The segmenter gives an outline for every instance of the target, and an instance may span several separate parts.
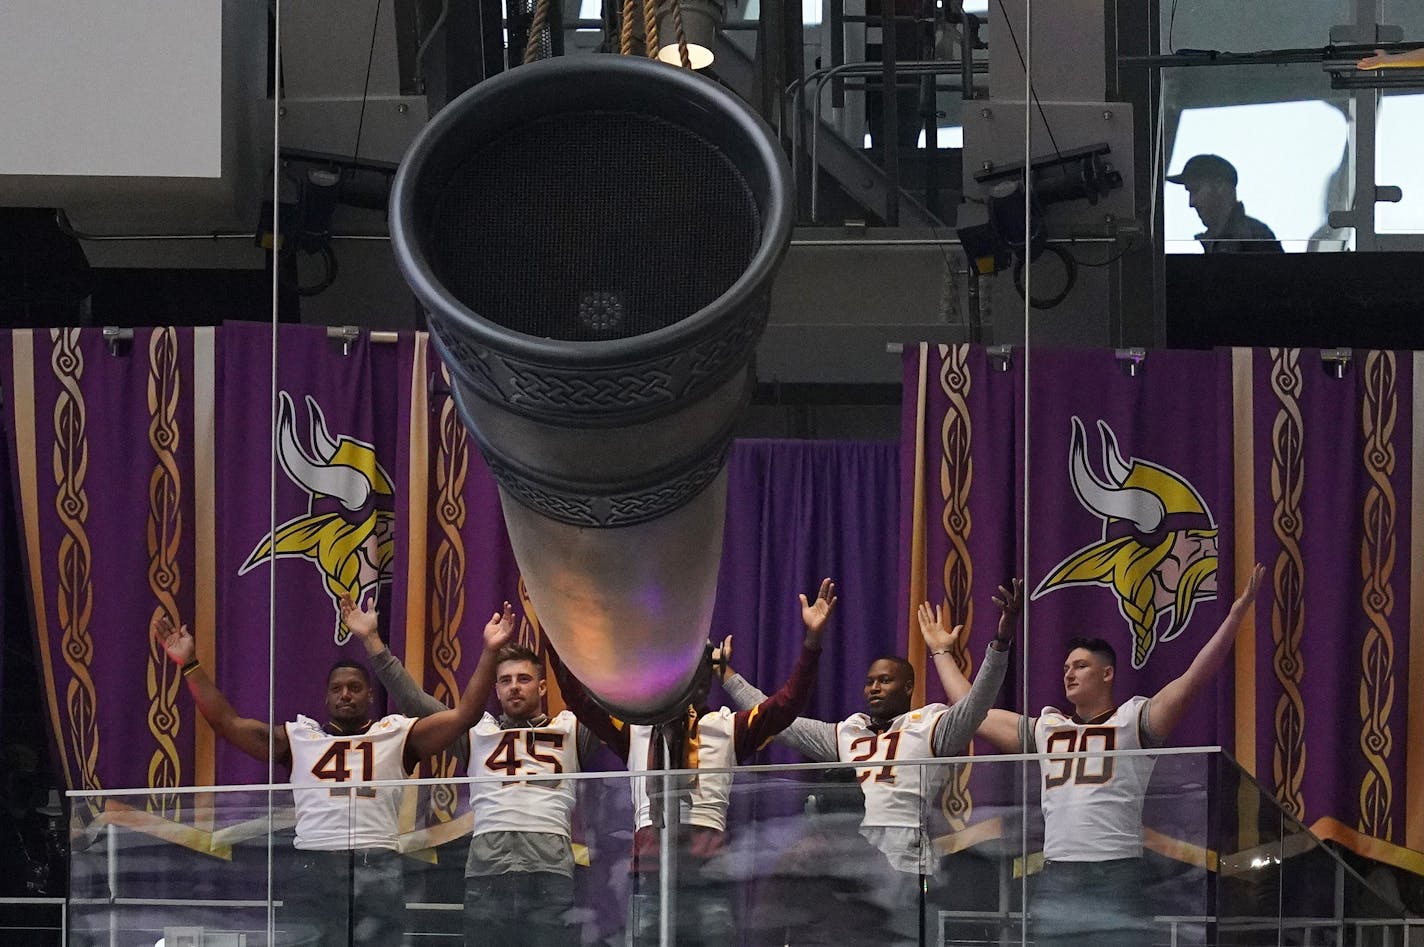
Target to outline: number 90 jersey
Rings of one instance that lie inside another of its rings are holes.
[[[496,719],[487,712],[470,732],[470,752],[468,772],[470,776],[548,776],[579,771],[576,717],[567,709],[539,727],[502,729]],[[549,833],[568,837],[575,796],[573,781],[548,779],[530,780],[472,782],[471,801],[474,818],[473,835],[497,831]]]
[[[336,735],[327,733],[314,719],[299,715],[294,722],[285,723],[292,761],[291,778],[296,816],[295,848],[307,850],[343,850],[355,848],[397,848],[399,831],[398,812],[403,789],[399,787],[350,787],[349,781],[405,779],[404,748],[415,718],[392,714],[371,725],[364,734]]]
[[[1143,849],[1142,809],[1155,758],[1145,755],[1041,759],[1040,764],[1043,777],[1041,802],[1045,823],[1044,857],[1049,860],[1087,862],[1140,857]],[[1044,707],[1034,726],[1035,751],[1044,754],[1139,749],[1154,745],[1142,721],[1149,699],[1137,696],[1117,708],[1107,717],[1080,724],[1054,707]]]

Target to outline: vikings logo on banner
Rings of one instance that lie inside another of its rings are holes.
[[[1132,668],[1144,668],[1158,642],[1171,641],[1185,628],[1198,602],[1216,597],[1217,526],[1203,498],[1185,478],[1168,468],[1134,457],[1124,462],[1113,430],[1101,419],[1097,425],[1102,441],[1103,478],[1089,468],[1085,430],[1080,418],[1073,416],[1069,462],[1070,483],[1080,503],[1103,521],[1101,537],[1059,562],[1033,593],[1034,599],[1060,588],[1075,585],[1100,585],[1112,590],[1132,635]]]
[[[372,445],[346,434],[333,438],[328,431],[324,414],[314,397],[306,396],[310,427],[308,447],[299,443],[295,430],[295,411],[290,394],[280,392],[277,445],[278,460],[289,478],[309,496],[308,513],[289,520],[260,542],[238,572],[242,575],[270,557],[310,559],[322,573],[334,613],[334,641],[341,646],[351,635],[339,615],[339,600],[345,595],[360,603],[380,585],[391,582],[393,507],[394,489],[390,477],[380,465]]]

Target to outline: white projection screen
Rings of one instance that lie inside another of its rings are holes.
[[[5,126],[0,138],[0,175],[186,177],[219,177],[221,172],[223,2],[219,0],[5,0],[0,3],[0,110]]]

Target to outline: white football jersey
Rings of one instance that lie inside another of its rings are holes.
[[[399,832],[398,815],[402,794],[401,787],[351,787],[343,784],[356,780],[405,779],[404,753],[406,741],[415,718],[392,714],[373,724],[363,735],[337,735],[326,733],[314,719],[299,715],[295,721],[286,723],[292,763],[291,778],[296,816],[295,848],[311,850],[343,850],[357,848],[396,848]]]
[[[837,754],[841,762],[876,764],[856,768],[857,779],[864,794],[865,810],[862,827],[897,827],[921,829],[928,809],[932,808],[945,767],[915,766],[895,766],[893,760],[933,758],[933,733],[941,715],[949,708],[941,703],[934,703],[895,717],[886,730],[877,733],[870,728],[870,717],[864,713],[855,714],[836,726]]]
[[[470,732],[469,775],[473,777],[530,775],[547,776],[579,771],[576,717],[567,709],[538,727],[502,729],[494,717],[487,712]],[[573,780],[541,780],[531,781],[478,782],[470,785],[475,835],[497,831],[535,832],[569,836],[571,813],[576,799]]]
[[[701,774],[694,778],[689,796],[680,802],[680,819],[682,823],[725,831],[733,776],[730,772]],[[698,722],[693,746],[689,748],[689,759],[694,751],[697,768],[730,768],[736,764],[734,745],[735,712],[724,707],[701,716]],[[647,772],[652,728],[636,724],[629,729],[630,745],[628,766],[629,772]],[[630,780],[635,817],[635,829],[653,825],[653,821],[645,777],[635,776]]]
[[[1040,763],[1043,778],[1041,804],[1045,822],[1044,856],[1047,860],[1084,862],[1139,857],[1143,849],[1142,807],[1156,758],[1144,755],[1125,757],[1044,758]],[[1140,696],[1131,698],[1104,719],[1080,724],[1054,707],[1044,707],[1034,726],[1035,747],[1040,754],[1144,749],[1142,716],[1149,699]]]

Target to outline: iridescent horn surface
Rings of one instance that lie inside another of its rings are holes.
[[[439,113],[410,147],[392,191],[391,234],[400,270],[427,311],[436,349],[450,370],[460,412],[499,483],[505,519],[519,566],[542,625],[565,661],[604,705],[627,721],[652,722],[674,716],[695,688],[713,610],[726,501],[725,455],[752,382],[751,357],[766,320],[771,281],[789,242],[793,215],[788,168],[772,132],[741,101],[702,76],[635,57],[595,55],[554,59],[516,68],[479,84]]]

